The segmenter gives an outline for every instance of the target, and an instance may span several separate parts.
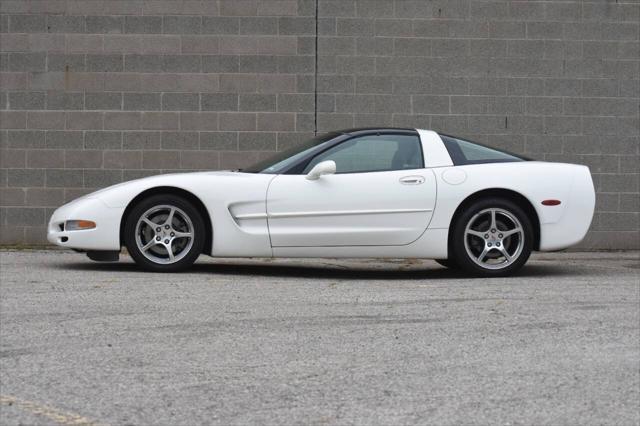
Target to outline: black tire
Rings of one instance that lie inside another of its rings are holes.
[[[435,262],[446,268],[451,269],[459,269],[459,266],[454,259],[450,258],[448,259],[435,259]]]
[[[520,269],[527,261],[533,249],[534,235],[533,226],[529,217],[517,204],[507,199],[494,197],[476,201],[462,212],[453,225],[452,250],[456,262],[462,269],[471,274],[482,277],[501,277],[511,275]],[[496,218],[494,222],[496,226],[492,230],[491,221],[492,216]],[[467,225],[471,225],[468,231],[482,235],[472,235],[467,233]],[[521,230],[508,236],[504,236],[517,229]],[[489,228],[485,230],[486,224]]]
[[[171,194],[157,194],[144,199],[133,207],[125,220],[124,233],[124,241],[130,255],[139,266],[146,270],[156,272],[173,272],[185,270],[191,266],[203,251],[206,228],[202,216],[196,207],[190,202],[182,197]],[[148,217],[155,226],[150,226],[148,222],[140,223],[142,216],[147,214],[156,216]],[[173,209],[174,215],[169,228],[166,228],[169,214]],[[169,246],[175,259],[170,259]],[[148,244],[149,248],[143,252],[142,248]],[[191,233],[191,237],[181,236]],[[168,241],[170,244],[162,244]]]

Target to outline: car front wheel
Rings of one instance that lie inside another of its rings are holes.
[[[186,269],[194,263],[202,251],[205,239],[205,227],[201,214],[187,199],[174,195],[154,195],[137,204],[128,215],[125,223],[124,236],[125,243],[129,253],[138,265],[147,270],[158,272],[172,272]]]
[[[518,205],[507,199],[492,198],[476,201],[459,216],[454,226],[454,232],[452,240],[456,263],[466,271],[479,276],[490,277],[507,276],[519,270],[527,261],[533,248],[533,228],[529,217]]]

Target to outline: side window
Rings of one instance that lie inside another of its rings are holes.
[[[423,168],[424,165],[419,137],[411,135],[374,135],[360,137],[348,140],[318,155],[311,160],[302,173],[307,173],[317,164],[323,161],[333,160],[336,164],[336,173],[350,173],[365,172],[386,171]]]
[[[503,151],[454,137],[443,135],[440,136],[455,165],[481,164],[485,163],[512,162],[525,161],[525,158]]]

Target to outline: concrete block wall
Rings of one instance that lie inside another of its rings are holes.
[[[597,215],[583,248],[640,249],[639,115],[640,107],[640,3],[636,0],[553,1],[455,0],[1,0],[0,11],[0,244],[34,244],[44,242],[46,220],[54,208],[80,195],[111,184],[146,175],[183,170],[239,168],[322,131],[355,126],[405,126],[431,128],[499,146],[543,160],[579,162],[591,166],[598,195]]]

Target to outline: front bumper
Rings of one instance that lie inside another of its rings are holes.
[[[64,205],[56,210],[49,221],[47,235],[48,241],[62,247],[80,250],[120,250],[120,224],[124,208],[110,208],[98,198],[82,198]],[[66,220],[90,220],[96,222],[96,227],[92,229],[69,231],[62,226]]]

